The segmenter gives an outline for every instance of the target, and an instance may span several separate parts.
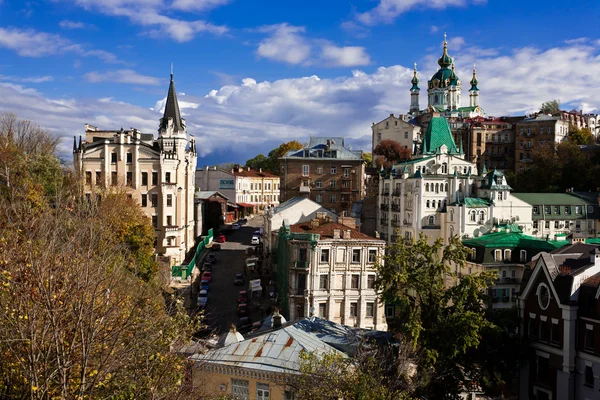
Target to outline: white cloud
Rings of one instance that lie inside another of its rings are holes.
[[[117,17],[125,17],[135,24],[149,28],[148,34],[154,37],[163,38],[167,37],[179,42],[185,42],[194,38],[196,34],[205,32],[217,35],[222,35],[228,31],[227,27],[215,25],[203,20],[194,20],[190,21],[168,17],[165,13],[172,9],[178,8],[186,10],[192,10],[200,11],[226,4],[225,0],[203,0],[199,1],[185,0],[177,0],[171,4],[161,0],[69,0],[88,10],[96,10],[104,14]]]
[[[24,77],[10,76],[6,76],[0,75],[0,80],[28,83],[42,83],[54,81],[54,77],[50,76],[42,76]]]
[[[63,20],[59,22],[59,26],[64,29],[83,29],[91,26],[79,21],[75,21]]]
[[[109,71],[103,73],[95,72],[90,72],[85,74],[84,77],[87,81],[92,83],[109,82],[124,83],[140,85],[159,85],[161,81],[157,78],[139,74],[135,71],[128,69],[123,69],[125,70]]]
[[[432,25],[430,28],[430,32],[433,33],[437,33],[439,31],[439,27],[435,25]]]
[[[345,21],[340,24],[341,28],[354,36],[358,38],[365,38],[369,34],[370,30],[364,26],[359,24],[354,21]]]
[[[334,67],[347,67],[368,65],[371,61],[364,47],[353,46],[339,47],[325,40],[317,39],[310,39],[303,36],[306,28],[283,23],[259,28],[258,32],[270,34],[260,42],[256,53],[261,57],[290,64],[312,65],[317,64]],[[318,54],[313,55],[317,50]]]
[[[356,17],[360,22],[366,25],[374,25],[381,22],[386,23],[392,23],[397,16],[413,9],[418,9],[422,10],[431,8],[436,9],[444,9],[448,7],[463,7],[470,3],[478,4],[486,2],[484,0],[379,0],[378,5],[372,9],[366,12],[357,14]]]
[[[122,62],[113,54],[103,50],[99,50],[89,49],[82,45],[73,42],[59,35],[36,31],[32,29],[4,28],[0,28],[0,46],[14,51],[19,55],[25,57],[43,57],[60,54],[69,53],[73,53],[88,57],[95,57],[109,63],[117,63]]]
[[[261,27],[258,31],[272,33],[272,36],[266,38],[261,41],[257,50],[257,54],[262,57],[291,64],[299,64],[305,62],[310,57],[311,51],[311,47],[305,38],[299,34],[305,31],[304,27],[291,26],[286,23],[281,24]]]
[[[448,44],[449,48],[451,48],[455,50],[460,50],[465,44],[466,43],[463,37],[457,36],[459,37],[453,37],[448,40]]]

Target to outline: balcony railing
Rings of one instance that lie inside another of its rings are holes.
[[[387,225],[388,221],[388,219],[382,218],[380,220],[381,225],[382,224],[383,224]]]
[[[392,195],[397,197],[401,196],[401,194],[400,190],[395,190]]]
[[[296,268],[304,268],[302,269],[308,268],[309,264],[309,261],[294,261],[293,263],[293,267]]]
[[[391,208],[393,212],[394,211],[399,212],[400,210],[400,205],[396,204],[392,204]]]
[[[405,226],[412,226],[412,221],[407,220],[403,220],[404,227]]]
[[[425,225],[427,226],[422,226],[422,229],[440,229],[440,225]]]
[[[384,196],[389,196],[390,192],[390,190],[388,189],[384,189],[381,194]]]
[[[392,225],[393,227],[397,227],[400,226],[400,221],[396,220],[392,220]]]
[[[521,280],[520,278],[504,277],[506,278],[501,278],[500,283],[504,283],[504,284],[508,283],[513,284],[520,284]]]
[[[380,209],[384,211],[388,211],[389,209],[389,204],[381,204],[380,207]]]
[[[352,190],[352,188],[350,187],[342,187],[342,192],[351,192]]]
[[[302,193],[309,193],[311,189],[310,190],[310,186],[300,186],[299,188],[299,192]]]

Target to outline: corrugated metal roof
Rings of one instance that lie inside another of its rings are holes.
[[[532,205],[580,205],[595,204],[594,202],[566,193],[512,193],[513,196]]]

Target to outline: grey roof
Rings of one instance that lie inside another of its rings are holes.
[[[308,198],[304,197],[294,197],[280,204],[272,210],[273,214],[281,213],[295,206],[304,201],[307,201],[315,204],[323,208],[322,212],[326,212],[333,215],[338,215],[331,211],[326,209],[320,204]]]
[[[217,191],[200,191],[196,192],[196,199],[206,200],[214,195],[217,195],[222,197],[227,200],[229,200],[229,198],[221,193]]]
[[[300,150],[291,150],[281,158],[305,158],[305,150],[309,150],[309,158],[337,159],[340,160],[362,160],[362,150],[351,150],[345,147],[344,141],[344,137],[311,137],[308,146]],[[336,157],[334,158],[326,156],[325,151],[321,157],[317,157],[317,150],[333,150],[337,152]]]
[[[183,131],[184,127],[181,116],[174,84],[173,75],[171,74],[170,84],[166,101],[165,109],[163,117],[160,122],[159,130],[166,129],[168,122],[169,118],[173,118],[173,127],[174,131]]]

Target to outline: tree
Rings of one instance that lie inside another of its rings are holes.
[[[373,158],[373,156],[371,152],[363,152],[362,157],[363,160],[367,166],[371,166]]]
[[[246,166],[256,170],[261,168],[265,171],[276,175],[280,175],[280,163],[279,158],[283,156],[292,150],[299,150],[305,147],[301,143],[295,140],[283,143],[279,146],[268,153],[268,157],[266,157],[262,154],[246,161]]]
[[[403,147],[397,142],[393,140],[386,139],[381,141],[373,150],[373,156],[381,156],[376,158],[378,166],[390,167],[394,163],[409,160],[411,155],[411,151],[407,147]]]
[[[266,171],[271,169],[269,163],[270,165],[270,160],[263,154],[259,154],[259,155],[251,159],[247,160],[245,166],[257,171],[261,169]]]
[[[422,349],[423,359],[418,367],[419,373],[435,372],[432,378],[418,389],[416,394],[430,398],[456,398],[461,391],[470,387],[481,371],[472,354],[481,344],[483,330],[493,325],[485,318],[483,294],[496,277],[493,273],[486,273],[467,275],[454,284],[457,275],[451,271],[451,264],[460,270],[465,266],[466,251],[457,237],[453,237],[445,247],[441,238],[430,245],[425,236],[421,235],[416,241],[411,242],[400,237],[387,251],[383,263],[378,265],[378,277],[376,287],[382,294],[382,300],[387,304],[395,304],[400,316],[398,324],[390,328],[407,337],[416,348]]]
[[[580,128],[572,124],[569,124],[569,128],[568,141],[576,145],[588,145],[594,143],[594,137],[591,132],[590,128],[584,127],[585,128]]]
[[[544,114],[550,114],[552,115],[557,113],[560,112],[560,101],[555,99],[555,100],[548,101],[543,103],[540,109],[540,112]]]

